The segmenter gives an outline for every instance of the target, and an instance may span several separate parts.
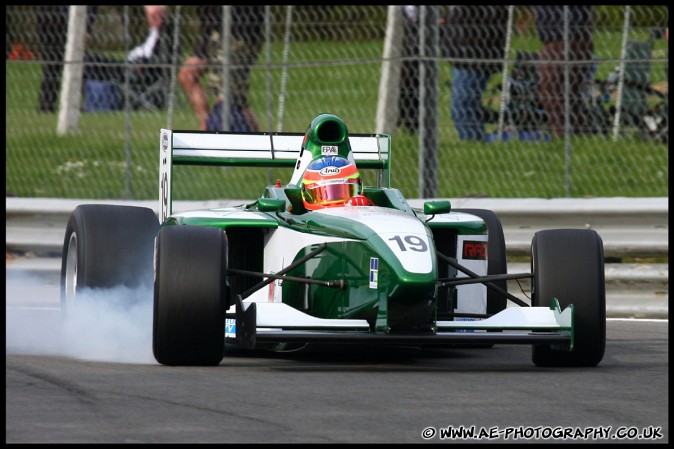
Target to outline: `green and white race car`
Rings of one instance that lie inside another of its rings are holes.
[[[77,306],[78,291],[84,288],[154,285],[153,350],[157,362],[168,365],[218,365],[231,345],[251,349],[289,350],[311,344],[429,346],[531,344],[533,363],[539,366],[596,366],[603,358],[605,343],[605,293],[603,243],[594,230],[567,229],[539,231],[533,237],[531,249],[531,273],[508,274],[503,231],[498,217],[490,210],[452,209],[449,200],[426,201],[422,210],[411,207],[398,189],[390,187],[391,148],[389,135],[349,135],[346,124],[338,116],[322,113],[313,119],[305,133],[244,133],[160,130],[159,219],[150,208],[109,205],[80,205],[74,210],[67,225],[62,258],[61,295],[64,310]],[[293,176],[287,185],[268,185],[257,200],[241,206],[177,212],[172,210],[172,174],[174,165],[287,167]],[[531,306],[507,291],[507,280],[531,278]],[[363,186],[359,170],[373,170],[375,185]]]

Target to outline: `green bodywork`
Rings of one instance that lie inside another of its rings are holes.
[[[237,209],[257,213],[255,218],[227,218],[226,214],[221,218],[175,214],[164,225],[190,225],[218,227],[226,231],[228,227],[259,227],[272,228],[285,227],[297,232],[345,239],[345,241],[328,243],[326,249],[309,261],[288,272],[288,276],[325,280],[345,280],[348,287],[341,289],[289,280],[283,281],[282,298],[283,302],[307,314],[321,318],[363,319],[368,321],[374,330],[386,332],[393,330],[430,330],[436,321],[437,261],[434,257],[431,271],[423,274],[407,272],[388,245],[373,229],[357,221],[304,210],[299,213],[280,210],[282,205],[301,207],[301,201],[293,201],[300,189],[269,186],[258,201]],[[424,221],[431,218],[427,224],[429,250],[433,255],[436,251],[431,233],[433,228],[450,228],[459,235],[477,235],[486,233],[486,224],[480,219],[455,223],[436,221],[421,211],[412,209],[396,189],[365,188],[365,192],[378,206],[396,209]],[[378,258],[377,288],[370,288],[369,282],[371,258]],[[309,245],[293,257],[293,263],[316,249],[317,245]],[[429,211],[444,210],[448,207],[441,203],[436,208],[428,207]],[[265,214],[268,218],[260,219]]]
[[[218,227],[226,231],[229,227],[244,228],[286,228],[309,235],[341,238],[345,241],[330,241],[322,252],[288,272],[287,276],[309,278],[319,280],[345,280],[346,288],[340,289],[288,279],[282,281],[282,302],[310,315],[320,318],[364,319],[368,321],[372,329],[382,332],[397,331],[432,331],[436,322],[438,266],[437,258],[433,257],[430,271],[426,273],[415,273],[407,271],[384,239],[371,228],[356,220],[305,210],[299,187],[290,183],[286,186],[268,186],[257,201],[236,208],[214,209],[200,213],[172,214],[161,226],[189,225]],[[381,136],[379,158],[358,162],[358,167],[379,169],[377,186],[364,186],[363,194],[377,206],[396,210],[414,217],[424,223],[429,255],[436,252],[433,233],[443,229],[448,229],[457,234],[478,235],[487,233],[485,222],[480,219],[451,222],[435,219],[439,214],[446,214],[452,209],[448,201],[428,202],[422,211],[411,208],[400,191],[389,187],[390,141],[388,136]],[[319,114],[310,124],[304,136],[294,171],[303,171],[308,162],[330,152],[346,158],[353,157],[347,128],[342,120],[331,114]],[[223,156],[212,159],[182,155],[173,157],[173,163],[185,164],[202,163],[217,165],[249,165],[248,162],[263,163],[272,166],[288,166],[288,160],[234,161]],[[316,249],[318,245],[308,244],[290,262],[297,261]],[[373,258],[378,262],[376,286],[370,284],[371,265]],[[254,212],[250,218],[229,216],[236,211]],[[269,256],[261,253],[260,258]]]
[[[322,147],[328,145],[337,147],[338,155],[345,158],[348,158],[351,148],[348,137],[349,136],[347,126],[343,121],[333,114],[324,113],[316,116],[311,122],[307,128],[302,146],[302,151],[309,151],[312,155],[312,159],[316,159],[322,157]]]
[[[343,237],[349,241],[327,243],[327,249],[310,261],[291,271],[289,275],[328,280],[345,279],[348,288],[341,290],[318,285],[306,285],[300,282],[283,281],[283,302],[310,315],[322,318],[337,318],[366,319],[376,330],[387,330],[391,328],[430,328],[434,321],[437,272],[435,262],[430,272],[423,274],[407,272],[384,240],[370,228],[359,222],[339,217],[330,217],[313,211],[294,217],[294,225],[288,225],[298,231],[319,235]],[[377,288],[369,288],[370,273],[369,269],[372,257],[378,259]],[[296,261],[313,250],[315,246],[309,246],[294,257]],[[432,237],[427,240],[432,246]],[[428,250],[435,251],[434,246]]]

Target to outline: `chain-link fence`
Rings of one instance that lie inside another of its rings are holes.
[[[392,185],[409,197],[507,197],[668,196],[668,7],[664,6],[411,6],[171,6],[152,10],[139,6],[6,6],[6,194],[31,197],[156,199],[157,195],[159,128],[274,132],[303,132],[315,114],[328,111],[345,119],[351,133],[385,132],[392,135]],[[183,167],[175,177],[175,199],[255,198],[268,183],[291,176],[283,170]]]

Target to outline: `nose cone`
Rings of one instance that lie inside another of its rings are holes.
[[[394,209],[378,207],[345,207],[319,210],[306,215],[307,224],[329,234],[353,238],[357,243],[351,243],[344,255],[346,259],[355,260],[358,267],[368,267],[369,273],[361,268],[351,274],[350,284],[352,290],[349,294],[349,318],[376,319],[376,330],[381,331],[401,332],[430,330],[435,322],[437,268],[436,251],[431,232],[419,219],[405,212]],[[353,280],[360,275],[369,275],[371,279],[357,286]]]
[[[377,324],[377,328],[395,332],[420,331],[431,330],[435,320],[437,285],[437,264],[435,247],[431,233],[420,220],[404,212],[392,209],[372,208],[354,208],[359,215],[358,221],[365,224],[374,231],[367,241],[384,260],[387,267],[386,277],[381,280]]]
[[[405,277],[399,278],[396,286],[390,291],[386,300],[387,304],[386,323],[391,332],[422,331],[431,330],[435,321],[436,301],[436,276],[423,276]]]

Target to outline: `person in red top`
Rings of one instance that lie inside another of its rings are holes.
[[[192,54],[186,58],[179,72],[178,79],[198,120],[200,130],[217,131],[223,130],[222,73],[225,57],[222,47],[222,39],[223,5],[200,5],[195,7],[202,34]],[[231,29],[232,39],[230,53],[232,69],[230,69],[230,91],[229,130],[237,132],[260,132],[258,120],[249,103],[248,97],[250,72],[257,58],[263,43],[264,6],[258,5],[233,5],[231,11]],[[215,104],[210,108],[208,92],[213,92],[217,97]],[[207,91],[200,81],[203,75],[207,75]]]

